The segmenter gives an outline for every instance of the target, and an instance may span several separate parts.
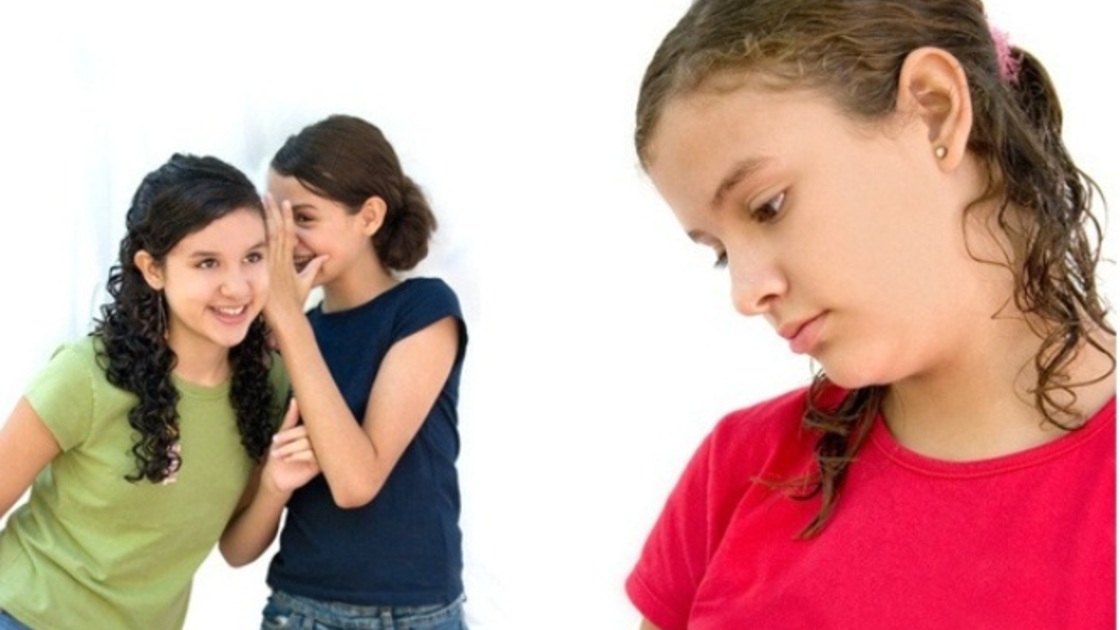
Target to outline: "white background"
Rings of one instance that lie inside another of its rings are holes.
[[[320,1],[312,10],[293,5],[205,1],[168,5],[103,2],[94,7],[52,1],[0,12],[0,200],[3,204],[5,301],[0,329],[0,402],[9,408],[57,343],[86,333],[121,234],[128,201],[141,177],[176,151],[218,155],[261,181],[266,162],[288,134],[332,112],[357,114],[381,126],[400,153],[406,170],[425,188],[442,223],[432,256],[419,273],[446,277],[461,296],[471,334],[461,400],[463,518],[469,622],[474,629],[635,628],[639,619],[624,596],[622,584],[666,495],[693,449],[722,413],[808,381],[810,365],[792,356],[763,322],[743,320],[731,310],[725,274],[710,270],[710,255],[688,242],[636,164],[631,139],[636,87],[654,47],[688,5],[687,0],[575,0],[550,4],[503,0],[340,3]],[[1113,109],[1114,29],[1091,0],[1051,3],[993,0],[987,4],[994,22],[1046,63],[1064,100],[1071,153],[1108,193],[1120,191],[1114,162],[1120,134]],[[214,554],[197,576],[187,628],[256,628],[265,596],[265,559],[245,569],[231,570]],[[1111,265],[1104,270],[1111,296],[1116,289]]]

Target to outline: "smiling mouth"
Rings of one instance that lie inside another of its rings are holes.
[[[220,316],[227,317],[237,317],[245,313],[249,305],[242,305],[237,307],[212,307]]]
[[[295,268],[297,272],[302,272],[312,259],[311,257],[304,257],[300,258],[297,258],[293,260]]]

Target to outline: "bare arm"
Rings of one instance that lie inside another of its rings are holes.
[[[280,428],[274,437],[266,462],[255,469],[236,510],[220,539],[219,548],[227,563],[234,567],[243,566],[258,558],[275,538],[284,508],[293,491],[307,483],[320,472],[304,427],[297,425],[299,412],[294,400]]]
[[[384,358],[372,388],[363,423],[356,421],[328,370],[305,318],[293,326],[275,329],[309,435],[336,504],[344,508],[358,507],[369,503],[380,490],[392,469],[423,423],[450,373],[458,351],[458,327],[455,318],[447,317],[395,343]]]
[[[53,435],[25,398],[21,397],[14,410],[0,430],[0,516],[5,515],[30,486],[36,476],[61,450]]]

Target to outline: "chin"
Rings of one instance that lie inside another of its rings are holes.
[[[214,342],[223,347],[230,349],[242,343],[248,337],[248,327],[239,334],[229,334],[215,335],[211,337]]]
[[[883,375],[880,370],[870,369],[866,366],[861,366],[850,362],[834,364],[829,364],[821,361],[822,368],[825,375],[831,383],[848,390],[852,390],[866,387],[890,384],[891,380]]]

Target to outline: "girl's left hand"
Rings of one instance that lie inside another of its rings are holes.
[[[275,435],[262,473],[262,483],[268,484],[273,490],[281,494],[287,495],[305,484],[320,473],[318,462],[305,427],[298,424],[299,415],[297,401],[293,398],[283,422]]]
[[[294,251],[297,240],[291,203],[286,200],[279,205],[272,196],[266,193],[263,198],[268,246],[268,257],[270,276],[269,297],[264,309],[264,316],[274,327],[277,314],[294,312],[302,314],[304,305],[311,290],[315,286],[319,270],[327,259],[326,255],[314,257],[302,270],[297,271],[294,262]]]

